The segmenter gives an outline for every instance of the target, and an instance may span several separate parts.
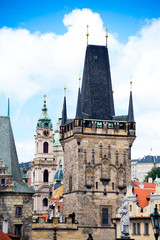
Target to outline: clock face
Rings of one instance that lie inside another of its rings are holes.
[[[44,136],[48,136],[49,135],[49,131],[48,130],[44,130],[46,131],[43,131]]]

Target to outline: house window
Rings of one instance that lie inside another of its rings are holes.
[[[60,212],[60,206],[58,206],[58,212]]]
[[[22,234],[21,235],[22,229],[22,225],[21,224],[17,224],[16,226],[15,224],[15,235],[17,236],[21,236]]]
[[[1,184],[5,185],[3,184],[5,184],[5,179],[1,179]]]
[[[19,206],[17,207],[16,208],[15,216],[18,217],[22,216],[22,207]]]
[[[140,223],[133,223],[132,228],[132,234],[135,235],[140,235]]]
[[[144,235],[149,235],[149,223],[144,223]]]
[[[48,182],[48,170],[44,170],[44,173],[43,178],[44,182]]]
[[[48,153],[48,142],[44,142],[43,147],[43,153]]]
[[[43,207],[49,206],[48,205],[48,200],[49,199],[45,198],[43,200]]]
[[[108,225],[108,208],[102,208],[102,225]]]

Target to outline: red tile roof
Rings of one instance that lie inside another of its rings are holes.
[[[10,240],[12,239],[0,230],[0,240]]]
[[[154,192],[155,192],[155,187],[147,187],[149,186],[145,184],[144,188],[142,188],[134,187],[134,194],[137,194],[137,197],[138,205],[143,208],[147,206],[149,204],[150,194]],[[153,185],[148,185],[151,186]]]

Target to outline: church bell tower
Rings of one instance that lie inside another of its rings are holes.
[[[53,143],[54,137],[52,125],[51,120],[48,115],[47,111],[46,100],[46,96],[44,96],[44,101],[42,109],[42,112],[37,124],[35,139],[35,156],[33,161],[31,164],[31,185],[34,189],[35,193],[33,197],[33,218],[37,218],[43,214],[47,214],[48,212],[48,207],[49,203],[48,200],[48,196],[50,184],[53,184],[53,180],[57,165],[55,160],[53,156]]]

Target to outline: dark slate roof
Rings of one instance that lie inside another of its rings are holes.
[[[17,153],[12,130],[10,121],[9,117],[2,117],[1,115],[0,120],[0,157],[5,165],[7,165],[8,169],[8,173],[12,175],[12,179],[14,182],[14,190],[17,192],[32,192],[28,186],[24,183],[22,182],[19,164],[18,161]]]
[[[140,159],[135,159],[130,161],[135,162],[136,160],[138,164],[141,163],[156,163],[154,164],[159,163],[160,163],[160,156],[154,156],[148,155]]]
[[[114,106],[112,90],[110,70],[108,51],[107,47],[105,46],[88,45],[86,51],[85,61],[84,68],[81,94],[82,112],[83,118],[94,119],[99,119],[108,120],[113,118],[111,117],[115,114],[114,110]]]
[[[129,102],[128,115],[128,122],[134,122],[134,115],[133,104],[132,95],[132,91],[130,91],[130,97]]]
[[[82,119],[82,114],[81,101],[81,94],[80,89],[79,87],[78,93],[77,106],[76,110],[76,114],[75,119]]]
[[[154,156],[148,155],[144,157],[137,162],[139,163],[160,163],[160,156]]]
[[[64,96],[63,109],[62,113],[62,117],[61,126],[64,126],[66,124],[67,118],[67,111],[66,100],[66,96]]]
[[[128,119],[128,115],[123,115],[125,116],[115,116],[114,115],[113,120],[120,121],[127,121]]]

